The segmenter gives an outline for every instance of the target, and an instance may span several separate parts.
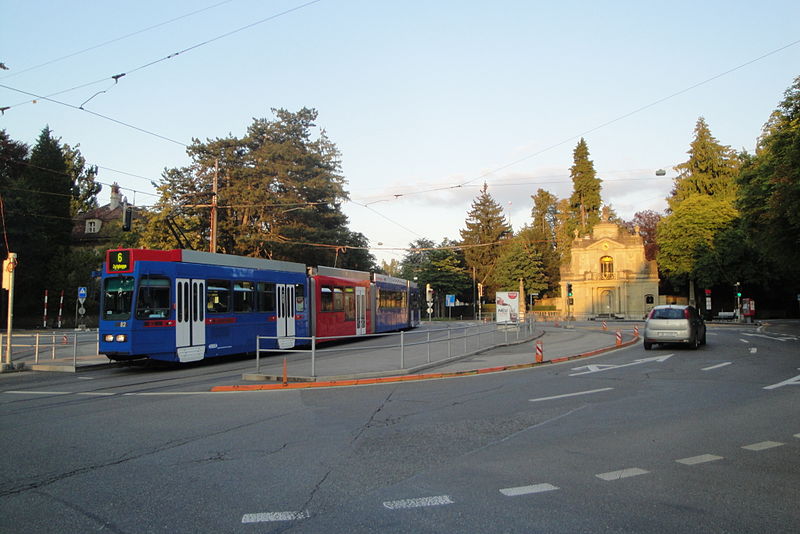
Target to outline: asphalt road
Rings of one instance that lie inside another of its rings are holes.
[[[709,327],[708,345],[697,351],[671,346],[645,352],[640,345],[587,359],[519,371],[440,380],[330,389],[210,394],[208,387],[240,380],[237,362],[177,369],[152,366],[119,368],[74,375],[0,374],[0,466],[0,532],[260,532],[799,532],[800,520],[800,342],[796,337],[733,327]]]

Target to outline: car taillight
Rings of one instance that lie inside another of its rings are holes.
[[[684,308],[684,318],[686,319],[690,319],[690,315],[689,310],[687,307],[685,310]]]

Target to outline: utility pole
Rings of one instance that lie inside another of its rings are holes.
[[[8,289],[8,304],[7,325],[6,346],[4,358],[2,364],[4,368],[12,366],[12,341],[13,319],[14,283],[14,273],[17,263],[17,254],[9,251],[8,258],[3,262],[2,285],[3,289]]]
[[[212,189],[211,216],[210,231],[211,234],[210,239],[210,252],[215,253],[217,250],[217,204],[218,182],[219,161],[217,157],[215,160],[215,168]]]

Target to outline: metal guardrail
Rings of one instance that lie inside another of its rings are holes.
[[[79,331],[69,332],[57,332],[26,334],[11,334],[11,354],[7,354],[7,334],[0,333],[0,361],[8,365],[16,363],[33,364],[67,360],[71,359],[72,366],[77,367],[78,356],[95,356],[99,354],[99,333]],[[79,347],[92,346],[95,351],[79,353]]]
[[[263,348],[264,341],[270,340],[274,346],[277,336],[257,336],[256,365],[256,374],[261,375],[261,355],[273,353],[310,355],[310,373],[292,373],[297,376],[317,377],[317,364],[320,356],[330,356],[339,353],[370,353],[369,367],[357,370],[349,369],[338,374],[347,375],[393,371],[406,371],[437,362],[441,362],[531,338],[534,332],[535,322],[531,321],[521,324],[489,323],[410,331],[352,336],[314,336],[308,337],[296,336],[288,338],[310,347],[298,349]],[[339,340],[367,340],[371,338],[390,340],[387,344],[370,344],[366,346],[349,345],[345,347],[332,346],[320,348],[320,343]],[[293,360],[292,364],[295,368],[304,364]]]

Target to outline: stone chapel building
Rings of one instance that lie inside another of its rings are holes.
[[[637,228],[634,234],[608,220],[608,214],[604,211],[602,219],[589,234],[579,237],[577,231],[571,246],[571,261],[561,267],[561,293],[563,300],[561,309],[578,319],[613,317],[629,319],[642,319],[658,301],[658,273],[656,261],[646,259],[643,239]],[[567,284],[572,284],[572,298],[568,297]]]

